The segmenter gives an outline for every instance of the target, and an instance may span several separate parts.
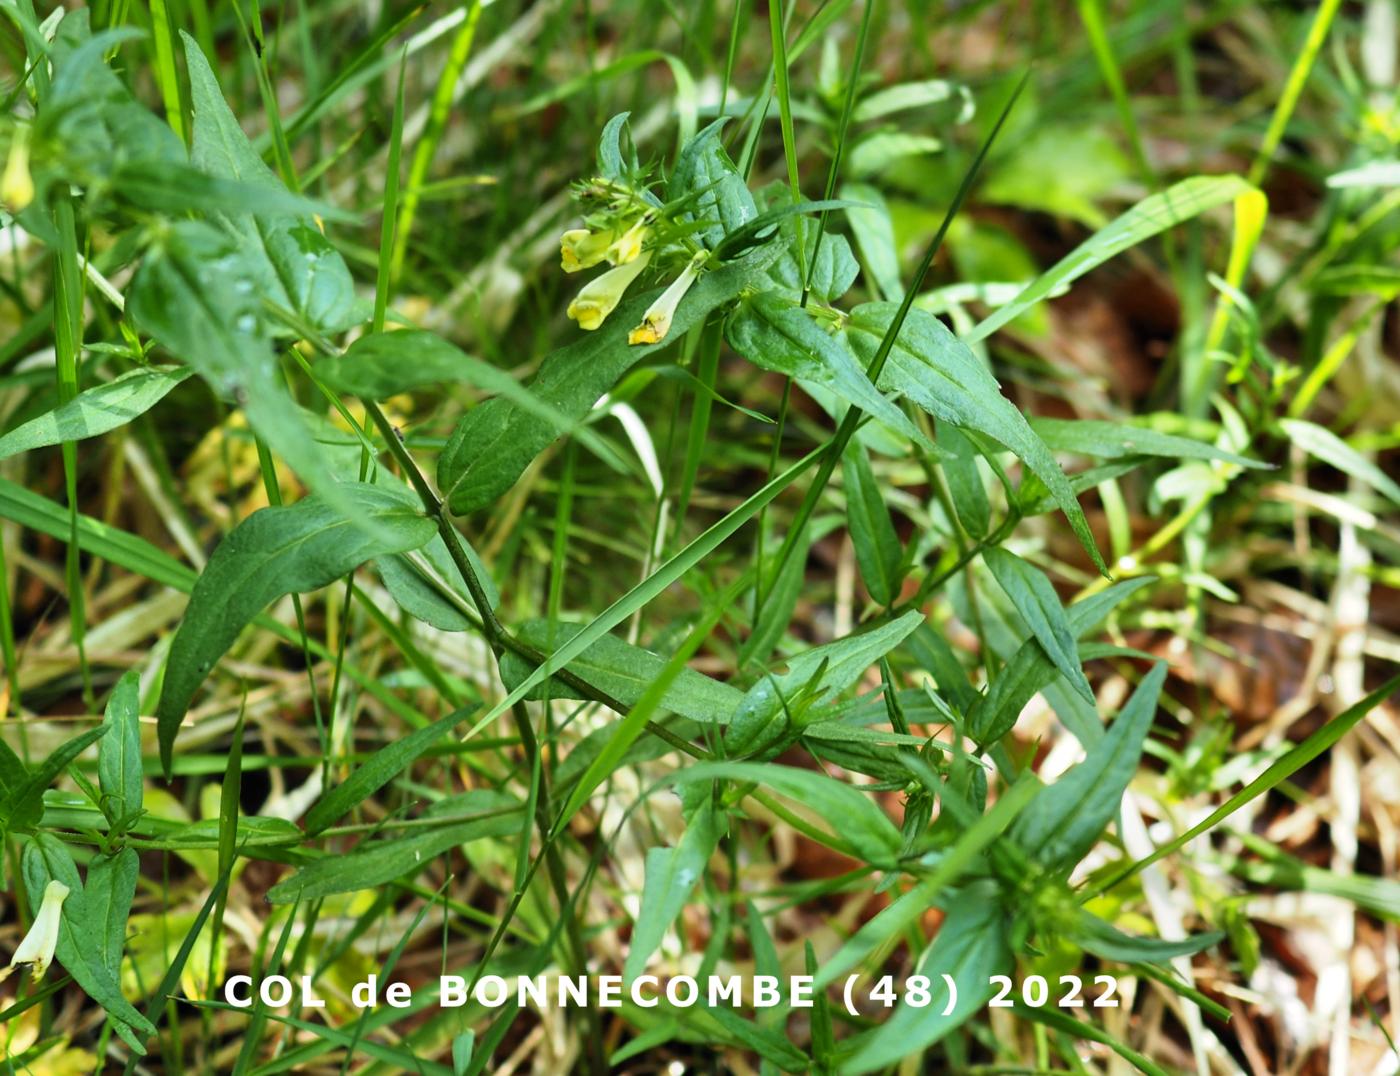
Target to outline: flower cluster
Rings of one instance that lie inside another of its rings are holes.
[[[621,184],[597,178],[580,187],[580,199],[602,203],[602,210],[587,220],[588,227],[565,230],[560,239],[562,269],[569,274],[606,263],[612,267],[585,285],[569,305],[566,314],[585,330],[597,330],[617,306],[628,288],[647,267],[662,259],[673,260],[670,256],[681,248],[658,237],[661,212]],[[627,339],[630,346],[660,343],[669,332],[678,305],[696,279],[709,256],[706,251],[689,252],[683,270],[647,310],[640,324],[631,330]]]

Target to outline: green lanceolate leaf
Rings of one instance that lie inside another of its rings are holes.
[[[985,549],[983,556],[984,561],[1051,661],[1076,691],[1091,704],[1096,701],[1080,663],[1074,636],[1067,619],[1065,611],[1051,583],[1044,573],[1018,556],[998,547]]]
[[[137,884],[139,872],[139,857],[135,849],[127,848],[114,853],[96,855],[89,864],[81,901],[84,909],[83,942],[95,946],[103,966],[113,979],[119,981],[121,961],[126,938],[127,923]]]
[[[691,817],[676,848],[653,848],[647,852],[641,907],[634,928],[623,972],[624,981],[630,982],[645,970],[647,962],[660,945],[667,930],[681,912],[702,876],[723,831],[723,818],[712,804],[706,800]]]
[[[566,667],[602,692],[629,706],[634,705],[667,664],[665,658],[610,635],[603,635]],[[660,707],[705,724],[727,723],[743,696],[739,690],[690,669],[682,669],[661,698]],[[548,655],[581,631],[584,625],[556,622],[552,630],[549,620],[541,618],[524,622],[515,634],[520,641]],[[535,664],[509,651],[502,656],[500,670],[503,682],[512,690],[532,672]],[[531,689],[525,699],[577,699],[583,697],[556,677]]]
[[[1111,924],[1081,908],[1075,927],[1069,933],[1069,938],[1088,952],[1105,959],[1126,963],[1164,963],[1176,957],[1195,954],[1221,941],[1225,936],[1224,932],[1217,931],[1194,935],[1178,940],[1132,936],[1119,930]]]
[[[959,710],[966,713],[976,702],[978,695],[970,682],[966,671],[960,664],[954,652],[942,634],[934,628],[926,624],[916,629],[902,645],[902,649],[914,660],[917,666],[932,675],[940,692]]]
[[[296,844],[304,834],[294,823],[278,817],[241,816],[236,820],[235,845],[241,848],[252,848]],[[209,818],[181,825],[176,831],[162,837],[164,846],[172,850],[218,850],[222,839],[223,819]]]
[[[29,772],[22,761],[2,738],[0,738],[0,787],[8,791],[0,795],[0,834],[11,828],[25,829],[38,825],[43,815],[42,793],[28,797],[22,802],[12,795],[12,791],[28,785]]]
[[[1375,708],[1400,690],[1400,675],[1396,675],[1340,714],[1332,718],[1294,747],[1203,819],[1159,847],[1149,855],[1136,860],[1093,888],[1083,899],[1103,893],[1183,847],[1227,818],[1246,804],[1280,784],[1336,743]]]
[[[258,294],[286,310],[293,311],[321,332],[337,332],[360,321],[352,280],[344,262],[311,215],[217,214],[212,215],[239,243],[253,271]],[[280,192],[284,189],[249,142],[227,104],[206,58],[193,38],[182,32],[193,107],[192,163],[205,173]]]
[[[727,119],[721,118],[700,131],[682,150],[667,190],[668,201],[688,199],[690,215],[696,222],[704,222],[698,233],[712,250],[729,234],[736,232],[759,215],[755,200],[720,141],[719,134]]]
[[[328,459],[289,392],[277,362],[263,304],[265,282],[257,266],[229,235],[204,222],[186,220],[166,227],[146,256],[127,294],[127,311],[138,328],[154,337],[168,351],[187,362],[217,393],[242,407],[253,430],[315,491],[340,505],[348,516],[354,505],[342,499]]]
[[[1170,458],[1216,460],[1247,468],[1268,468],[1267,464],[1238,455],[1194,439],[1163,433],[1149,427],[1100,421],[1036,418],[1031,421],[1032,428],[1051,449],[1109,459],[1146,455]]]
[[[755,661],[762,662],[778,644],[791,623],[795,609],[803,591],[808,553],[814,538],[815,528],[808,528],[797,536],[792,554],[776,576],[770,579],[768,588],[760,595],[756,586],[753,592],[753,601],[757,603],[749,636],[744,641],[738,654],[739,666],[745,668]]]
[[[119,188],[122,199],[141,209],[173,215],[188,211],[204,215],[257,214],[269,223],[277,218],[297,216],[312,220],[316,214],[325,214],[342,219],[347,216],[331,207],[291,193],[281,186],[216,177],[189,165],[160,160],[124,163],[114,173],[110,181]]]
[[[193,589],[187,610],[171,648],[157,716],[162,763],[168,776],[175,736],[196,689],[247,623],[274,600],[285,595],[319,589],[374,557],[414,549],[430,540],[437,528],[402,490],[348,482],[340,490],[359,517],[377,525],[374,534],[349,519],[319,495],[310,496],[289,507],[268,507],[252,514],[229,533],[217,547]]]
[[[80,754],[105,734],[105,725],[85,731],[54,750],[27,775],[22,783],[7,788],[0,804],[0,820],[8,820],[12,828],[22,819],[34,819],[37,813],[41,813],[43,793]]]
[[[99,922],[85,898],[84,888],[71,855],[63,843],[51,834],[39,833],[26,845],[22,861],[22,869],[32,911],[37,914],[48,881],[59,880],[70,890],[63,904],[56,953],[57,959],[83,990],[109,1014],[118,1033],[137,1054],[145,1055],[144,1040],[155,1034],[155,1027],[123,997],[116,976],[108,970],[106,961],[108,957],[106,915],[111,905],[100,898],[96,903]]]
[[[1037,639],[1031,637],[1022,644],[992,681],[984,695],[974,699],[967,710],[969,733],[979,744],[986,745],[996,742],[1010,730],[1024,707],[1033,696],[1053,683],[1061,674]],[[1145,576],[1115,584],[1068,607],[1065,611],[1071,634],[1077,639],[1099,624],[1120,602],[1136,591],[1155,582],[1155,577]],[[1079,651],[1081,661],[1085,653],[1082,646]]]
[[[1064,870],[1073,865],[1099,840],[1105,826],[1119,811],[1124,791],[1137,768],[1165,678],[1167,665],[1158,662],[1142,680],[1102,740],[1089,749],[1084,760],[1040,793],[1012,831],[1017,842],[1035,859],[1053,870]]]
[[[643,359],[679,338],[716,308],[732,300],[757,280],[782,250],[771,243],[734,262],[703,274],[680,302],[667,338],[658,344],[632,346],[627,343],[628,332],[637,325],[659,291],[643,294],[620,305],[601,328],[548,355],[530,388],[535,397],[546,402],[573,424],[581,420],[627,371]],[[437,480],[453,512],[463,514],[486,506],[511,487],[530,462],[558,436],[558,427],[524,410],[508,399],[497,397],[468,412],[457,426],[438,460]]]
[[[433,332],[405,329],[367,334],[359,337],[342,354],[321,360],[315,367],[317,376],[329,387],[338,391],[376,400],[440,383],[464,383],[498,392],[523,391],[510,375],[471,356]]]
[[[124,425],[150,409],[192,372],[188,367],[152,366],[130,371],[105,384],[86,390],[67,403],[29,421],[0,437],[0,459],[35,449],[97,436]]]
[[[749,754],[767,750],[786,739],[789,733],[787,715],[800,694],[808,705],[817,706],[825,703],[852,684],[868,669],[899,644],[924,621],[921,612],[909,611],[884,626],[810,649],[788,661],[788,671],[780,675],[764,674],[744,696],[724,737],[730,754]]]
[[[901,841],[898,829],[884,812],[869,796],[848,784],[819,772],[769,763],[739,762],[701,762],[665,778],[667,784],[684,785],[715,780],[729,780],[763,785],[804,804],[830,824],[837,845],[859,849],[860,858],[870,861],[897,854]]]
[[[142,35],[136,27],[120,27],[89,34],[90,10],[81,7],[66,12],[52,41],[53,78],[47,95],[35,117],[35,141],[49,139],[64,147],[63,159],[88,175],[106,176],[119,162],[111,151],[115,144],[144,161],[175,165],[185,164],[185,148],[172,129],[134,96],[105,60],[105,52]]]
[[[362,335],[341,355],[325,359],[316,366],[317,375],[332,389],[376,400],[439,383],[461,383],[498,393],[536,418],[549,422],[561,433],[573,429],[575,421],[536,396],[503,371],[469,355],[437,334],[421,330],[399,330]]]
[[[353,771],[350,776],[327,791],[308,812],[305,821],[306,832],[311,835],[318,834],[403,772],[435,743],[472,714],[473,710],[462,709],[383,747]]]
[[[884,129],[875,131],[859,140],[850,150],[844,163],[849,174],[862,179],[878,177],[903,158],[936,152],[942,148],[944,142],[932,136],[907,133],[892,129]]]
[[[733,348],[756,365],[828,388],[881,422],[928,449],[934,447],[901,409],[884,396],[865,374],[865,367],[838,338],[819,325],[797,302],[772,292],[755,295],[739,307],[726,324],[726,337]]]
[[[389,332],[369,333],[356,339],[343,354],[326,358],[316,365],[316,374],[330,389],[376,400],[442,383],[465,384],[498,394],[535,419],[551,426],[557,434],[574,433],[601,458],[610,459],[613,453],[590,430],[577,426],[577,421],[528,390],[507,373],[466,353],[438,335],[424,330],[406,329]]]
[[[804,228],[807,251],[806,265],[810,274],[810,298],[824,304],[833,303],[848,291],[859,272],[859,265],[851,251],[849,241],[842,234],[826,231],[820,236],[821,246],[813,250],[818,238],[815,225]],[[785,297],[800,301],[803,293],[803,269],[796,255],[796,229],[792,221],[785,221],[782,230],[789,247],[768,272],[769,277]],[[848,212],[857,207],[848,204],[844,206]]]
[[[939,79],[904,82],[871,93],[861,99],[854,109],[853,118],[856,122],[864,122],[911,109],[922,109],[945,103],[956,104],[960,123],[972,117],[974,105],[971,93],[961,84]]]
[[[841,188],[841,197],[865,204],[847,211],[856,244],[867,271],[875,283],[878,294],[888,301],[897,302],[902,298],[904,290],[900,280],[899,258],[892,223],[884,198],[877,187],[863,183],[846,183]]]
[[[1312,456],[1365,483],[1394,502],[1400,505],[1400,484],[1377,465],[1330,431],[1313,423],[1297,419],[1282,419],[1280,425],[1291,441]]]
[[[841,1072],[862,1073],[884,1068],[925,1051],[981,1009],[995,989],[990,977],[1005,973],[1011,964],[1006,917],[994,885],[981,881],[959,892],[948,907],[947,915],[934,940],[918,963],[917,974],[928,977],[935,1002],[919,1008],[903,1000],[891,1018],[868,1035],[854,1041],[859,1044],[841,1065]],[[943,975],[950,975],[957,985],[957,998],[951,1012],[944,1016],[948,1001]]]
[[[1019,296],[979,324],[968,337],[969,342],[981,341],[1049,295],[1126,249],[1201,213],[1256,189],[1237,175],[1191,177],[1143,200],[1100,230],[1025,288]]]
[[[902,548],[864,447],[853,438],[843,454],[843,483],[846,496],[848,525],[860,573],[872,598],[881,605],[890,606],[897,596],[901,580]]]
[[[938,443],[948,454],[941,464],[955,511],[959,521],[969,536],[977,540],[985,538],[989,531],[991,515],[990,505],[977,462],[977,450],[970,439],[955,425],[943,423],[938,432]]]
[[[425,868],[450,849],[484,838],[518,835],[520,831],[519,801],[503,793],[484,790],[466,795],[467,807],[457,798],[460,814],[478,814],[482,817],[367,842],[346,854],[328,855],[303,868],[268,891],[267,898],[271,903],[286,903],[373,888]]]
[[[1000,386],[970,349],[933,315],[914,309],[909,312],[879,380],[880,389],[900,393],[938,419],[991,437],[1015,454],[1049,489],[1080,541],[1102,572],[1105,568],[1071,486],[1049,450],[1033,431],[1020,411],[1001,394]],[[844,332],[860,360],[869,363],[899,308],[890,303],[868,303],[852,310]]]
[[[793,201],[789,190],[778,199],[779,204],[765,210],[747,224],[728,234],[714,252],[719,259],[729,259],[759,244],[772,240],[781,233],[788,247],[776,270],[770,270],[770,278],[775,277],[781,284],[786,276],[782,265],[790,258],[795,262],[795,235],[789,230],[796,227],[796,218],[832,210],[850,208],[850,203],[837,199]],[[829,263],[825,271],[829,275],[838,272],[844,274],[852,265],[837,267]],[[844,287],[848,287],[855,277],[853,272]],[[816,235],[814,231],[810,237],[815,242]]]
[[[630,159],[625,159],[623,152],[623,136],[628,130],[627,123],[631,112],[622,112],[612,117],[604,126],[600,134],[596,157],[600,177],[624,182],[630,178],[630,174],[637,166],[634,150],[630,155]]]
[[[397,604],[412,616],[442,631],[467,631],[478,623],[474,605],[441,535],[437,533],[426,545],[409,554],[394,554],[376,558],[375,565],[386,587]],[[459,533],[458,540],[486,594],[488,602],[493,610],[499,605],[500,595],[494,580],[471,545]]]
[[[139,720],[140,688],[139,674],[133,669],[121,676],[106,706],[104,724],[105,732],[99,744],[98,766],[99,784],[103,799],[104,811],[111,820],[118,821],[129,818],[142,808],[144,783]]]

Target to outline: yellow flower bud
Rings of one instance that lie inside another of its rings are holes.
[[[33,979],[42,978],[54,958],[61,921],[61,906],[70,892],[67,886],[57,880],[50,880],[45,888],[40,908],[28,932],[17,949],[9,965],[0,975],[1,981],[16,969],[18,965],[27,963],[33,965]]]
[[[629,263],[639,256],[644,242],[650,230],[645,217],[640,219],[629,229],[614,241],[607,251],[606,258],[612,265],[621,265]]]
[[[587,229],[570,229],[561,234],[561,268],[570,273],[594,266],[605,260],[615,266],[629,263],[638,257],[650,229],[649,219],[644,216],[623,232],[614,227],[595,232]]]
[[[561,266],[565,272],[572,273],[597,265],[605,259],[616,235],[611,231],[594,233],[586,229],[571,229],[564,232],[561,237]]]
[[[651,260],[651,252],[646,252],[625,264],[609,270],[585,285],[568,307],[567,316],[578,323],[580,328],[591,331],[597,329],[618,304],[627,288]]]
[[[608,256],[608,251],[617,237],[614,231],[592,232],[585,228],[571,228],[559,237],[559,247],[560,263],[566,273],[576,273],[581,269],[591,269]]]
[[[29,166],[28,128],[19,126],[16,130],[4,172],[0,180],[0,200],[11,213],[19,213],[33,201],[35,189]]]
[[[679,303],[694,282],[701,266],[709,256],[706,252],[697,253],[678,277],[651,305],[645,313],[641,324],[629,332],[628,345],[642,345],[659,343],[668,334]]]

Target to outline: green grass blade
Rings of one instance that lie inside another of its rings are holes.
[[[1321,0],[1302,47],[1298,54],[1271,118],[1263,140],[1249,172],[1250,183],[1257,185],[1262,182],[1277,150],[1318,56],[1330,30],[1332,22],[1341,5],[1341,0]]]
[[[1160,860],[1180,849],[1227,818],[1245,804],[1277,786],[1332,746],[1379,705],[1400,690],[1400,676],[1396,676],[1341,714],[1333,718],[1286,754],[1204,819],[1142,859],[1119,871],[1081,895],[1081,901],[1085,901],[1110,890]]]
[[[155,74],[169,124],[181,141],[188,142],[188,128],[181,84],[175,61],[175,52],[171,18],[166,0],[149,0],[153,43],[156,59]]]
[[[1014,301],[1002,307],[975,327],[964,339],[970,344],[985,339],[1044,298],[1121,252],[1209,209],[1240,197],[1255,189],[1237,176],[1195,176],[1180,182],[1165,191],[1148,197],[1096,233],[1026,287]]]
[[[388,271],[390,283],[397,282],[400,277],[423,188],[446,127],[456,86],[470,55],[482,7],[481,0],[469,0],[464,21],[454,36],[447,60],[441,68],[429,110],[427,124],[415,147],[409,171],[406,190],[399,208]],[[398,144],[401,139],[401,109],[396,106],[397,136],[391,143],[391,159],[387,175],[397,177]],[[402,78],[400,84],[400,100],[402,96]]]

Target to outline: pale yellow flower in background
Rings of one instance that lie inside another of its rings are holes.
[[[45,974],[54,957],[61,921],[61,906],[71,890],[59,880],[51,880],[45,888],[40,909],[27,933],[17,949],[9,965],[0,975],[0,980],[6,978],[21,964],[31,964],[33,969],[33,978],[37,980]]]
[[[28,129],[22,126],[16,129],[3,175],[0,179],[0,200],[11,213],[19,213],[31,203],[35,195],[35,188],[29,167]]]
[[[15,1072],[32,1073],[43,1073],[47,1076],[87,1076],[105,1070],[91,1052],[71,1046],[71,1039],[66,1035],[50,1034],[48,1013],[41,1018],[41,1007],[35,1006],[6,1021],[0,1036],[0,1051],[5,1051],[7,1059],[17,1059],[43,1040],[44,1045],[38,1053],[29,1057],[27,1066],[15,1066]]]
[[[626,290],[651,260],[651,253],[647,252],[626,263],[608,271],[586,284],[567,308],[567,316],[576,321],[582,329],[595,331],[615,308]]]
[[[679,303],[694,282],[701,266],[709,256],[705,251],[696,254],[678,277],[648,308],[641,323],[629,333],[628,345],[658,344],[668,334]]]

